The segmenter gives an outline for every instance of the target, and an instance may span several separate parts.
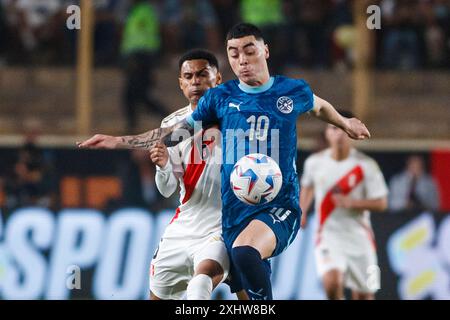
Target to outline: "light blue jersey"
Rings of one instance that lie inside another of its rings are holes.
[[[292,79],[282,76],[275,76],[262,86],[256,88],[242,84],[237,80],[229,81],[207,91],[200,100],[196,109],[187,120],[194,127],[194,121],[202,121],[202,125],[218,124],[222,135],[223,164],[222,169],[222,222],[224,230],[235,227],[246,219],[263,211],[269,212],[275,208],[282,208],[296,212],[299,212],[299,187],[296,167],[297,147],[296,121],[298,116],[312,109],[314,100],[312,91],[307,83],[303,80]],[[238,200],[230,186],[230,177],[234,164],[244,155],[256,152],[262,153],[272,157],[278,163],[283,175],[283,183],[280,192],[271,202],[252,206]]]

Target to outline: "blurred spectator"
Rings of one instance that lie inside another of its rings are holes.
[[[237,23],[238,23],[238,13],[237,9],[239,0],[210,0],[213,6],[217,17],[219,28],[220,43],[224,43],[223,42],[229,29]]]
[[[148,151],[138,150],[132,150],[130,153],[130,161],[123,163],[119,169],[119,173],[122,183],[123,196],[121,205],[126,206],[134,206],[141,207],[156,211],[164,207],[165,204],[164,199],[157,190],[155,180],[155,167],[150,160]]]
[[[130,4],[130,0],[92,0],[93,7],[95,12],[93,41],[94,39],[94,62],[96,66],[113,65],[117,63],[120,46],[120,35],[126,16]],[[74,63],[76,58],[77,40],[78,32],[64,27],[64,42],[63,46],[65,49],[62,55],[64,62]],[[81,5],[81,0],[59,0],[64,2],[60,13],[64,24],[68,16],[67,12],[67,7],[71,5]]]
[[[155,85],[155,77],[153,73],[155,67],[158,61],[158,55],[160,48],[160,27],[156,7],[146,0],[133,0],[129,13],[127,17],[122,40],[121,51],[124,61],[124,69],[126,80],[124,95],[124,112],[126,116],[127,131],[134,131],[136,128],[136,114],[138,106],[142,104],[150,111],[162,117],[166,114],[165,109],[160,102],[151,95],[149,91],[151,87]]]
[[[96,65],[108,65],[113,64],[116,60],[119,44],[118,38],[119,30],[119,22],[120,10],[123,9],[122,0],[95,0],[94,4],[95,6],[95,30],[94,37]]]
[[[32,206],[39,206],[53,208],[55,204],[56,186],[55,179],[51,164],[44,157],[41,151],[31,141],[22,147],[18,152],[18,158],[9,176],[5,177],[4,186],[6,197],[6,208],[13,209],[17,207]]]
[[[419,156],[410,156],[407,160],[405,171],[393,176],[390,182],[390,194],[389,205],[390,209],[395,211],[404,210],[436,210],[440,208],[440,203],[438,189],[436,184],[432,177],[426,173],[424,159]]]
[[[450,23],[450,1],[446,0],[435,0],[433,3],[429,1],[421,1],[422,9],[426,14],[426,19],[427,25],[425,33],[426,56],[430,67],[443,67],[447,63],[449,58],[448,53],[450,45],[449,41]]]
[[[289,41],[287,19],[284,13],[283,0],[261,0],[257,1],[247,0],[240,0],[240,15],[243,22],[254,24],[260,28],[263,34],[265,42],[268,44],[270,52],[270,62],[269,66],[272,73],[281,73],[282,69],[286,60]]]
[[[329,33],[331,2],[330,0],[293,0],[288,2],[289,6],[290,19],[293,26],[291,38],[291,51],[295,53],[296,60],[303,65],[318,68],[323,68],[329,65],[330,57],[329,58],[330,46]]]
[[[57,60],[58,52],[62,50],[60,46],[63,33],[63,28],[55,27],[61,24],[59,13],[62,7],[62,1],[56,0],[3,0],[2,3],[5,9],[8,27],[10,31],[10,35],[17,41],[16,45],[17,53],[24,62],[37,63]]]
[[[166,42],[167,48],[170,53],[177,53],[198,47],[208,48],[212,51],[216,51],[220,50],[220,43],[217,22],[217,18],[214,9],[209,1],[205,0],[165,0],[163,10],[163,21],[165,32]]]
[[[419,10],[419,4],[417,0],[382,0],[381,3],[382,24],[384,29],[382,44],[382,62],[383,66],[388,68],[405,69],[407,70],[417,68],[423,65],[423,35],[424,19],[423,11]]]
[[[343,0],[336,0],[330,16],[332,22],[331,23],[332,56],[331,58],[333,65],[336,69],[347,69],[353,65],[354,59],[354,48],[356,33],[353,18],[352,9],[353,1]]]

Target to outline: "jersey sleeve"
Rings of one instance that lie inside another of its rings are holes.
[[[311,88],[307,82],[303,80],[296,80],[298,85],[297,93],[297,97],[298,101],[295,105],[297,111],[299,115],[310,111],[314,106],[314,96],[313,92]]]
[[[194,127],[194,123],[197,121],[202,121],[202,124],[210,124],[217,123],[218,119],[217,114],[217,107],[216,101],[214,98],[214,91],[210,89],[201,97],[198,103],[197,107],[191,115],[186,118],[187,121],[191,127]]]
[[[388,189],[385,180],[381,171],[378,165],[374,160],[371,159],[366,161],[366,172],[365,185],[366,197],[369,199],[377,199],[388,195]]]
[[[313,168],[312,168],[314,163],[311,157],[310,157],[308,158],[307,158],[304,165],[304,169],[301,178],[301,186],[304,187],[309,187],[313,186]]]
[[[158,191],[165,197],[167,198],[169,197],[175,192],[178,185],[178,181],[175,176],[172,170],[172,167],[169,161],[165,167],[161,168],[157,167],[157,171],[155,176],[155,180]]]
[[[176,190],[178,186],[178,178],[180,174],[178,171],[182,168],[181,163],[181,159],[179,155],[179,151],[178,146],[168,148],[169,157],[169,161],[167,162],[166,166],[162,168],[156,165],[157,172],[156,170],[155,180],[158,191],[166,198],[170,197]]]

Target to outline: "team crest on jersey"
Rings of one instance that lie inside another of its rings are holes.
[[[277,101],[277,107],[279,111],[285,114],[288,114],[292,112],[293,108],[293,100],[290,98],[286,96],[281,96]]]

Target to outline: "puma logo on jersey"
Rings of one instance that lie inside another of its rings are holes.
[[[232,102],[230,102],[229,105],[229,107],[234,108],[236,108],[239,112],[240,110],[240,105],[243,103],[241,102],[238,104],[236,104]]]

